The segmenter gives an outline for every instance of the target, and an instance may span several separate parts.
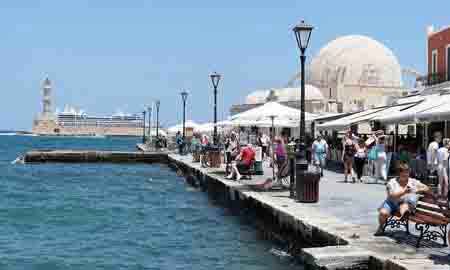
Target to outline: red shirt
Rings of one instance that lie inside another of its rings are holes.
[[[248,166],[251,164],[252,160],[256,159],[255,158],[255,151],[250,147],[244,147],[242,150],[241,154],[241,158],[242,162]]]

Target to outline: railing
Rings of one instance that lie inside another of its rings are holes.
[[[450,81],[447,77],[445,73],[431,73],[433,74],[428,74],[428,75],[417,78],[417,81],[422,83],[422,85],[426,86],[430,86],[442,83],[448,81]]]

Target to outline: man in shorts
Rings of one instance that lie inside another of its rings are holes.
[[[429,193],[431,192],[430,188],[414,178],[409,178],[409,167],[407,163],[400,163],[398,169],[400,177],[391,179],[386,186],[387,192],[387,197],[378,210],[379,214],[379,226],[374,236],[379,236],[383,235],[383,228],[389,217],[393,215],[399,210],[401,218],[402,218],[408,215],[415,210],[418,198],[417,199],[417,194],[422,193]]]

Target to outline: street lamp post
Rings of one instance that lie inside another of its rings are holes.
[[[188,92],[184,90],[180,93],[182,98],[183,104],[183,142],[185,139],[185,125],[186,117],[185,118],[186,111],[185,113],[186,109],[186,101],[188,96]]]
[[[143,138],[143,143],[145,143],[146,139],[145,128],[146,130],[146,111],[144,111],[146,110],[142,111],[143,117],[143,136],[142,140]]]
[[[221,77],[221,75],[215,72],[210,75],[210,76],[212,84],[214,88],[214,125],[213,138],[213,142],[214,146],[217,146],[218,142],[217,133],[217,88],[219,84]]]
[[[156,103],[156,136],[158,140],[159,138],[159,114],[160,104],[160,100],[157,100]]]
[[[148,106],[147,108],[148,112],[148,137],[151,144],[151,124],[152,110],[152,106]]]
[[[301,23],[293,28],[295,35],[298,47],[301,53],[300,57],[301,63],[301,74],[300,113],[300,139],[299,144],[297,147],[297,164],[296,162],[297,171],[303,171],[308,169],[308,164],[306,158],[305,133],[306,132],[305,127],[305,61],[306,59],[305,52],[308,46],[313,26],[306,24],[302,19]]]

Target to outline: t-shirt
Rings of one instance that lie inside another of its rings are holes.
[[[228,152],[233,152],[237,147],[237,141],[235,140],[230,140],[228,146],[226,150]]]
[[[407,186],[410,186],[411,190],[411,192],[403,195],[403,196],[396,200],[392,198],[388,198],[392,201],[397,202],[405,201],[409,199],[408,198],[412,199],[416,201],[417,197],[416,191],[417,193],[418,188],[424,186],[419,180],[413,178],[409,178]],[[388,194],[394,193],[400,191],[402,188],[399,182],[398,178],[394,178],[390,180],[386,186]]]
[[[286,152],[285,148],[283,144],[279,143],[280,144],[277,144],[275,153],[277,158],[286,158]]]
[[[325,140],[321,139],[323,140],[317,141],[318,140],[314,141],[314,142],[312,146],[314,150],[314,152],[319,153],[326,153],[328,146]]]
[[[429,144],[429,145],[427,153],[427,164],[430,165],[437,165],[437,151],[439,147],[439,144],[435,141],[434,141]]]
[[[255,158],[255,151],[250,147],[244,147],[242,150],[241,159],[244,164],[248,166],[251,164],[252,160],[256,159]]]
[[[355,157],[360,158],[366,158],[367,156],[366,150],[365,147],[360,147],[358,146],[356,150]]]

